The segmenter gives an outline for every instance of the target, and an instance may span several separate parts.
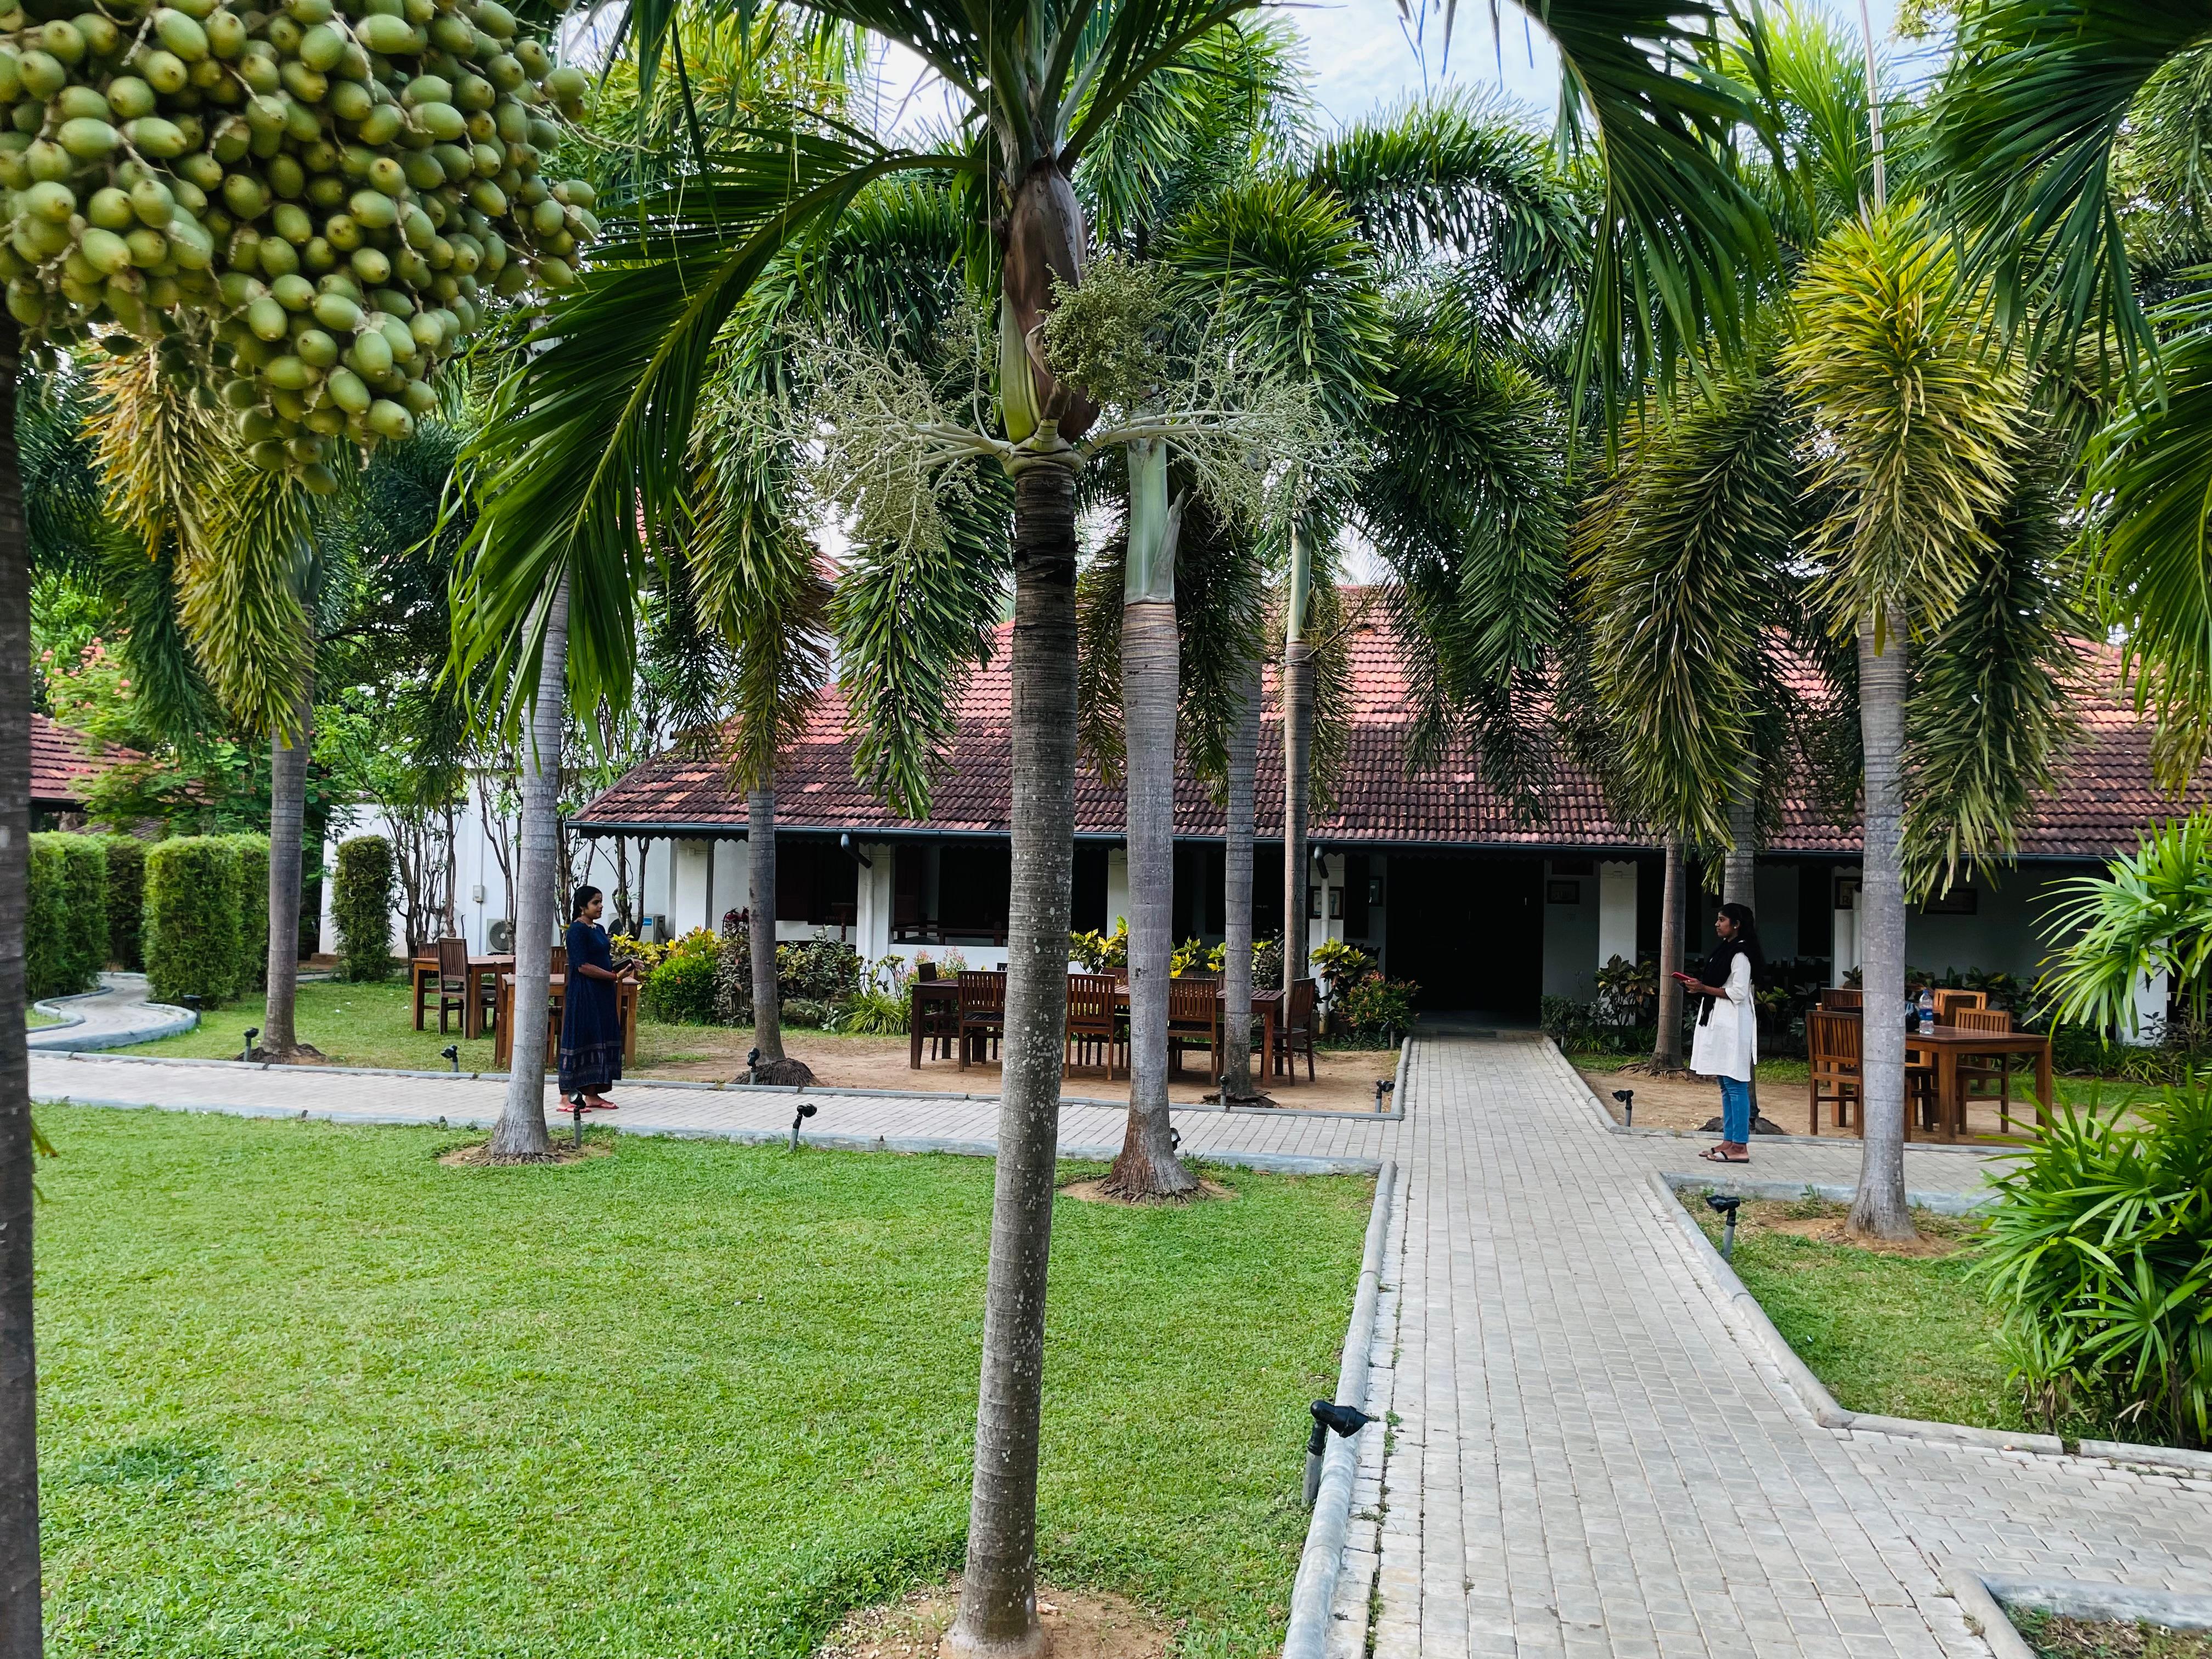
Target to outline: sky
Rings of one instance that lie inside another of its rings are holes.
[[[1445,87],[1498,88],[1540,118],[1549,120],[1558,89],[1558,60],[1545,35],[1511,0],[1497,0],[1497,27],[1493,31],[1489,0],[1460,0],[1447,52],[1441,27],[1441,0],[1434,0],[1424,42],[1401,22],[1395,0],[1294,0],[1267,8],[1267,15],[1286,18],[1304,33],[1324,131],[1382,110],[1411,95]],[[901,48],[892,48],[883,67],[879,85],[886,117],[902,109],[901,127],[935,115],[944,107],[941,94],[921,73],[919,61]],[[1888,40],[1897,0],[1868,0],[1872,24],[1880,39]],[[1860,21],[1856,0],[1809,0],[1824,6],[1856,30]]]

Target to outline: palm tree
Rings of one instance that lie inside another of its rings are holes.
[[[633,226],[543,329],[539,349],[514,375],[480,482],[483,510],[465,586],[474,656],[493,658],[519,685],[534,679],[547,629],[533,602],[566,576],[579,595],[571,676],[618,693],[629,675],[625,638],[643,556],[638,519],[653,536],[673,526],[689,432],[717,336],[745,292],[794,240],[817,234],[874,181],[915,171],[957,175],[1002,216],[996,270],[1001,464],[1013,485],[1012,864],[1006,1054],[969,1561],[951,1651],[1032,1654],[1042,1643],[1034,1608],[1035,1505],[1044,1298],[1061,1053],[1075,765],[1075,464],[1095,406],[1040,360],[1036,336],[1061,295],[1081,285],[1091,242],[1070,175],[1109,119],[1194,42],[1254,0],[1153,0],[975,10],[938,0],[823,0],[820,14],[866,27],[915,51],[972,112],[987,145],[889,149],[849,132],[742,134],[695,174],[608,218]],[[1686,22],[1657,0],[1546,9],[1613,164],[1600,292],[1663,294],[1658,314],[1632,319],[1638,354],[1733,311],[1730,272],[1759,256],[1757,217],[1709,150],[1747,110],[1722,88],[1664,73],[1669,54],[1699,36],[1709,13]],[[631,14],[642,67],[656,64],[671,15],[642,7]]]

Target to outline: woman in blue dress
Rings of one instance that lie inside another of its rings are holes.
[[[571,1101],[580,1097],[586,1109],[614,1110],[616,1105],[600,1092],[622,1076],[623,1036],[617,1003],[617,983],[630,974],[630,969],[616,969],[607,933],[598,923],[605,904],[600,890],[587,884],[576,889],[572,905],[572,921],[566,933],[567,971],[558,1058],[559,1088]]]

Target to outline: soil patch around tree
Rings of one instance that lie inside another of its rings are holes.
[[[2142,1622],[2087,1621],[2024,1610],[2012,1618],[2016,1628],[2040,1659],[2212,1659],[2212,1631],[2172,1629]]]
[[[584,1146],[577,1147],[569,1134],[554,1130],[548,1158],[522,1162],[494,1160],[489,1152],[489,1138],[458,1147],[441,1154],[436,1161],[445,1167],[517,1169],[578,1163],[612,1155],[617,1145],[611,1131],[596,1134],[587,1129]]]
[[[1212,1178],[1200,1176],[1196,1191],[1174,1198],[1167,1196],[1128,1200],[1105,1191],[1105,1176],[1070,1182],[1057,1189],[1060,1195],[1084,1201],[1126,1207],[1141,1207],[1174,1204],[1185,1204],[1203,1200],[1228,1199],[1235,1197],[1234,1189]]]
[[[1063,1589],[1041,1584],[1037,1588],[1038,1611],[1053,1659],[1163,1659],[1175,1632],[1174,1628],[1117,1596]],[[891,1604],[854,1611],[818,1650],[817,1659],[936,1659],[940,1641],[957,1613],[959,1583],[957,1578],[922,1588]]]

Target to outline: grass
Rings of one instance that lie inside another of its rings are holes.
[[[27,1030],[35,1030],[64,1023],[57,1017],[43,1013],[35,1009],[27,1006],[25,1022]]]
[[[1995,1346],[1997,1316],[1965,1276],[1971,1256],[1965,1249],[1941,1256],[1905,1256],[1796,1236],[1766,1223],[1839,1215],[1844,1206],[1813,1201],[1791,1204],[1752,1201],[1743,1204],[1732,1266],[1784,1338],[1846,1410],[2011,1430],[2028,1429],[2021,1398]],[[1915,1224],[1926,1234],[1970,1241],[1976,1224],[1916,1211]],[[1687,1193],[1685,1206],[1717,1245],[1721,1224],[1696,1193]]]
[[[295,1021],[301,1040],[319,1048],[334,1064],[430,1071],[448,1069],[441,1052],[448,1043],[459,1046],[462,1072],[494,1071],[492,1036],[470,1041],[460,1037],[458,1015],[447,1035],[439,1034],[434,1009],[421,1032],[414,1030],[409,988],[404,981],[367,985],[312,980],[298,986]],[[207,1012],[194,1030],[115,1052],[195,1058],[238,1058],[245,1047],[243,1032],[261,1021],[262,1009],[257,996]],[[665,1023],[640,1017],[637,1055],[624,1069],[632,1074],[661,1066],[713,1058],[725,1050],[732,1035],[726,1028]],[[842,1034],[807,1030],[809,1041],[835,1039]],[[706,1048],[702,1040],[710,1030],[723,1046]]]
[[[2023,1609],[2010,1615],[2013,1623],[2039,1659],[2212,1659],[2212,1632],[2199,1630],[2179,1631],[2140,1622],[2084,1621]]]
[[[462,1139],[443,1132],[54,1107],[40,1114],[61,1156],[41,1165],[39,1346],[49,1651],[59,1656],[576,1656],[805,1655],[844,1613],[957,1568],[964,1539],[992,1164],[624,1137],[614,1154],[560,1168],[452,1169],[434,1160]],[[1155,1211],[1056,1204],[1041,1509],[1041,1571],[1054,1582],[1115,1591],[1184,1625],[1183,1652],[1261,1656],[1277,1647],[1306,1518],[1297,1500],[1308,1401],[1326,1391],[1354,1285],[1370,1183],[1215,1171],[1233,1200]]]

